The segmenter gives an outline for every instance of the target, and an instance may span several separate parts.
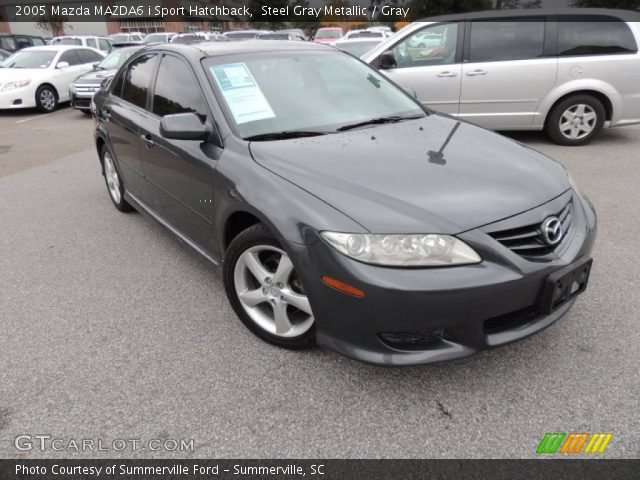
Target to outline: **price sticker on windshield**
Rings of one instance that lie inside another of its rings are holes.
[[[212,73],[236,122],[236,123],[241,124],[271,118],[275,118],[276,116],[252,74],[245,63],[218,65],[210,67]]]

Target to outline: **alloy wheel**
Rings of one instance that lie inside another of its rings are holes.
[[[50,111],[54,109],[56,104],[56,100],[55,95],[49,88],[43,88],[40,93],[40,102],[42,106],[45,110]]]
[[[121,199],[120,180],[112,158],[110,153],[108,151],[104,153],[104,164],[105,176],[109,192],[113,200],[117,204],[119,204]]]
[[[282,250],[270,245],[258,245],[248,249],[241,254],[236,262],[234,272],[234,287],[241,305],[253,322],[263,330],[278,337],[285,338],[297,337],[307,332],[314,325],[314,319],[308,299],[296,274],[289,256]]]
[[[597,115],[595,111],[591,106],[584,104],[577,104],[566,109],[561,116],[559,122],[559,128],[561,133],[566,137],[572,140],[576,140],[584,138],[591,134],[597,123]]]

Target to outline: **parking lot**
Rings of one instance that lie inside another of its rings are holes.
[[[113,208],[100,173],[92,136],[93,120],[67,107],[47,116],[32,112],[0,112],[0,369],[0,457],[16,458],[85,456],[102,457],[243,457],[247,458],[368,457],[532,457],[545,432],[613,432],[613,438],[603,457],[638,457],[640,453],[640,372],[637,365],[640,357],[640,258],[636,252],[640,235],[640,126],[604,131],[590,146],[570,148],[553,145],[538,133],[511,135],[561,161],[597,208],[600,223],[590,286],[568,315],[535,337],[455,362],[391,370],[362,364],[324,350],[293,352],[274,348],[254,337],[237,319],[226,299],[219,273],[155,223],[139,214],[121,214]],[[189,451],[19,451],[14,447],[14,437],[25,434],[68,439],[195,439],[195,450]]]

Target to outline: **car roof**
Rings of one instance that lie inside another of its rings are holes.
[[[44,38],[42,37],[37,35],[25,34],[12,33],[4,32],[0,32],[0,36],[5,37],[12,37],[16,36],[25,37],[40,38]]]
[[[278,51],[326,51],[331,47],[311,42],[288,41],[276,40],[249,40],[242,42],[203,42],[187,46],[187,48],[196,49],[203,53],[206,56],[228,55],[246,53],[254,53]]]
[[[606,16],[625,21],[640,21],[640,12],[616,9],[592,8],[562,8],[560,9],[528,9],[506,10],[489,10],[457,14],[450,14],[425,18],[417,21],[420,22],[440,22],[470,20],[476,20],[508,18],[537,17],[554,15],[561,16],[573,16],[577,15],[596,16]]]

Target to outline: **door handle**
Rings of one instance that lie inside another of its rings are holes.
[[[457,77],[457,73],[449,71],[444,71],[439,73],[435,76],[443,78],[444,77],[450,78]]]
[[[477,69],[475,70],[466,72],[466,75],[469,76],[483,76],[487,74],[487,70]]]
[[[155,142],[152,139],[151,135],[149,134],[141,134],[140,137],[143,142],[145,145],[145,147],[149,149],[155,146]]]

